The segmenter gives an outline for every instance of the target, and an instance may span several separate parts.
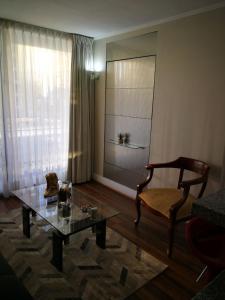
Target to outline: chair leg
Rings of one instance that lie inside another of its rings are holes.
[[[168,232],[168,236],[169,238],[168,243],[167,256],[170,257],[171,257],[172,253],[172,250],[174,239],[175,223],[173,219],[171,220],[170,221]]]
[[[136,203],[137,217],[134,222],[136,226],[137,225],[138,225],[140,220],[141,214],[141,201],[137,196],[136,201]]]

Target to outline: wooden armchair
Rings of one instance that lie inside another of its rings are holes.
[[[138,225],[141,215],[141,203],[145,204],[154,214],[164,217],[168,222],[169,228],[168,226],[169,241],[167,253],[169,257],[171,256],[174,237],[174,228],[176,224],[182,221],[186,221],[190,217],[192,204],[196,198],[189,193],[191,186],[201,184],[200,191],[197,198],[202,197],[207,184],[209,168],[208,164],[199,160],[184,157],[180,157],[174,161],[165,163],[151,164],[147,165],[146,168],[149,172],[148,176],[145,181],[137,186],[136,206],[137,212],[137,217],[134,224]],[[177,188],[149,188],[145,191],[144,189],[150,182],[153,176],[154,170],[157,168],[173,168],[180,169]],[[183,181],[184,170],[191,171],[200,175],[195,179]]]

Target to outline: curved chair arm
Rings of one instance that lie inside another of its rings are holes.
[[[151,168],[149,174],[144,182],[138,185],[137,186],[137,192],[138,194],[142,192],[143,188],[150,182],[153,176],[154,170],[154,168]],[[147,170],[147,165],[146,168]]]
[[[173,161],[164,163],[160,163],[148,164],[145,168],[150,171],[149,175],[148,176],[144,182],[138,185],[137,186],[137,190],[138,194],[142,192],[143,188],[150,182],[153,176],[154,170],[156,168],[175,168],[179,167],[179,159],[181,158],[179,158]]]
[[[163,168],[175,168],[179,167],[179,158],[175,160],[170,162],[160,163],[148,164],[146,167],[146,169]]]

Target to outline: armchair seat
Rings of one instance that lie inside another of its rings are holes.
[[[171,206],[175,204],[179,201],[182,196],[182,192],[180,189],[170,188],[154,188],[147,190],[139,194],[139,198],[151,208],[151,209],[168,218],[170,217],[170,210]],[[176,218],[178,220],[182,219],[190,215],[192,204],[196,199],[193,195],[189,194],[187,199],[182,207],[178,210]]]

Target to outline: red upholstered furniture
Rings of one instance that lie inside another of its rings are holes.
[[[202,262],[207,266],[206,271],[204,275],[209,283],[218,273],[225,269],[225,229],[198,217],[196,217],[185,223],[185,234],[186,240],[193,254]]]

